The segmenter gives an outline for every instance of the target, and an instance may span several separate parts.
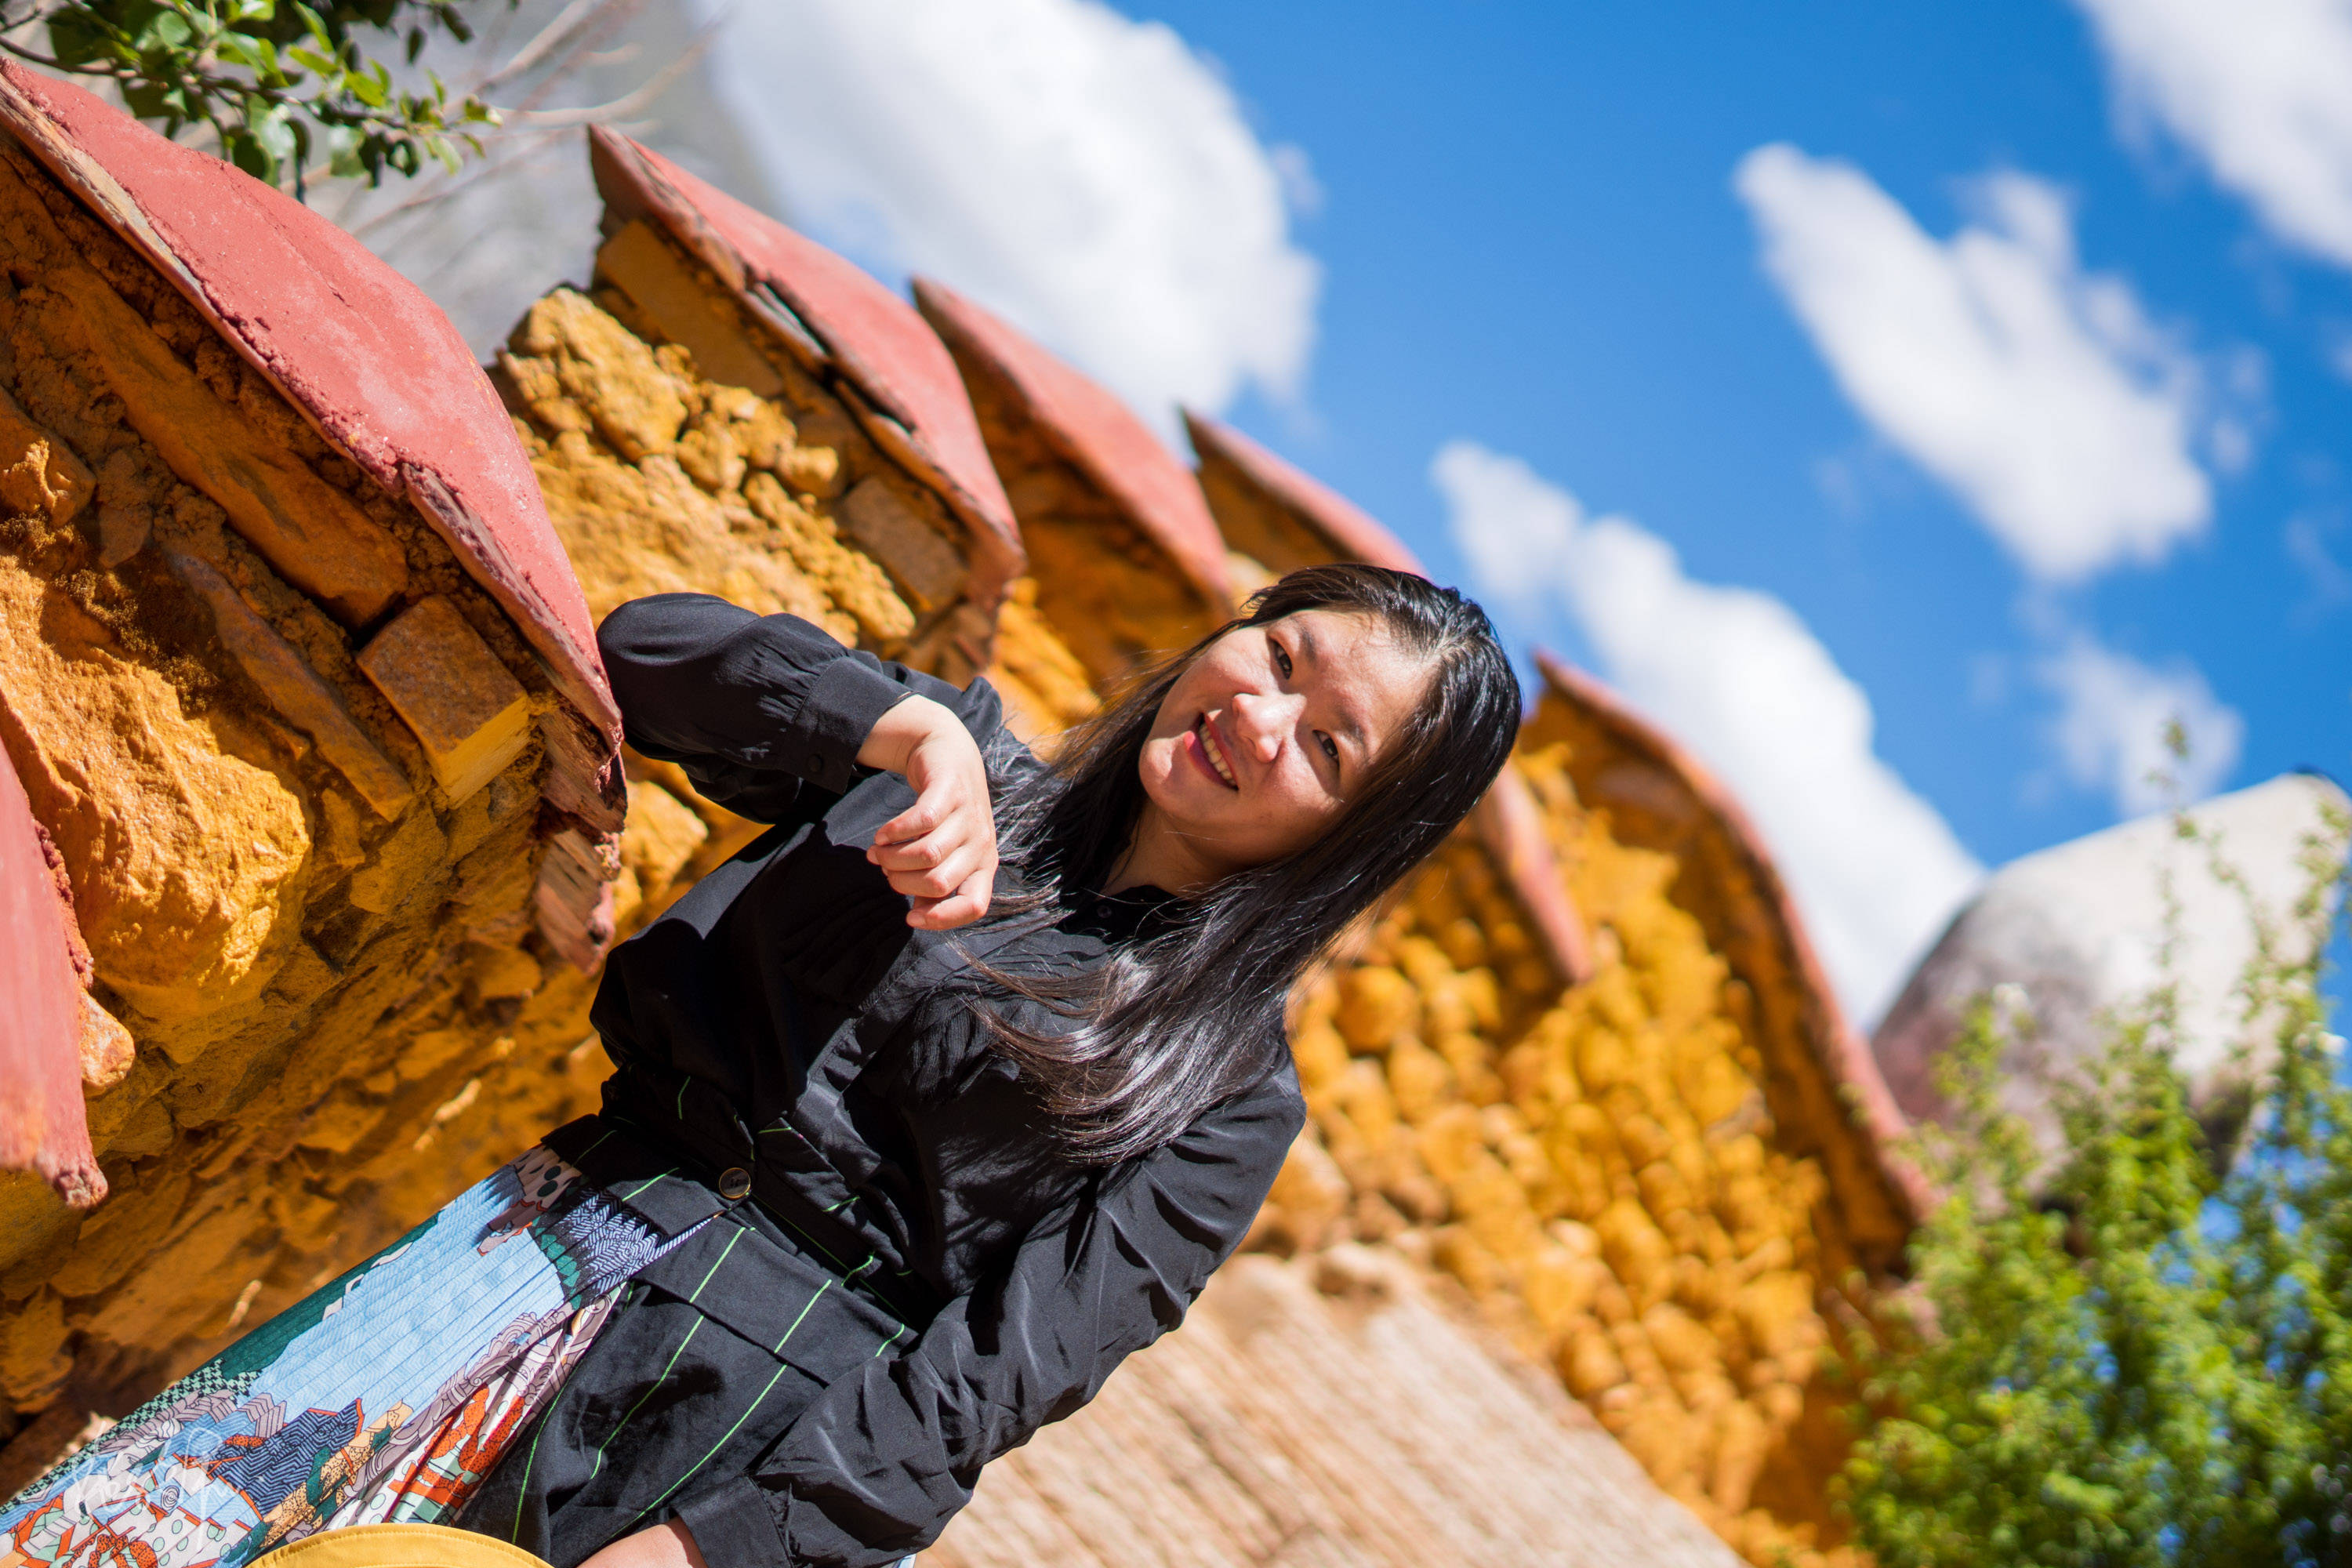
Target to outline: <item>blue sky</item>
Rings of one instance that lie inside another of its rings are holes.
[[[890,278],[928,270],[1006,311],[1171,430],[1176,398],[1220,411],[1381,515],[1444,576],[1481,591],[1517,643],[1549,645],[1609,678],[1727,775],[1775,845],[1847,1001],[1866,1019],[1982,868],[2152,805],[2145,774],[2165,717],[2189,721],[2193,790],[2227,789],[2302,765],[2352,772],[2352,11],[2336,0],[2077,0],[1934,6],[1433,5],[769,0],[738,14],[711,64],[768,205]],[[2284,51],[2242,47],[2253,12]]]
[[[1759,268],[1757,232],[1730,187],[1738,159],[1770,141],[1853,161],[1938,236],[1963,221],[1962,181],[1999,169],[2040,174],[2071,196],[2085,264],[2128,278],[2150,314],[2205,350],[2252,347],[2269,383],[2251,466],[2221,483],[2210,531],[2153,569],[2120,567],[2066,599],[2111,642],[2147,659],[2189,658],[2247,722],[2237,781],[2352,763],[2352,584],[2297,561],[2287,530],[2298,516],[2342,571],[2352,565],[2344,432],[2352,429],[2352,385],[2326,364],[2329,331],[2352,315],[2344,271],[2291,254],[2172,148],[2126,145],[2086,23],[2063,5],[1990,3],[1961,6],[1159,6],[1150,10],[1220,59],[1269,135],[1306,148],[1325,196],[1300,233],[1328,267],[1319,344],[1301,412],[1245,404],[1242,422],[1305,458],[1441,562],[1452,554],[1425,469],[1433,439],[1463,434],[1523,457],[1596,508],[1626,511],[1675,543],[1696,576],[1768,588],[1800,612],[1873,698],[1881,751],[1990,863],[2113,821],[2110,794],[2052,782],[2045,709],[2015,668],[2033,656],[2021,626],[2021,575],[1953,496],[1873,436]],[[1851,491],[1823,482],[1826,463],[1853,477]]]

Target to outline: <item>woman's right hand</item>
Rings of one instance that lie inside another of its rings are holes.
[[[985,763],[976,742],[951,710],[932,700],[911,695],[890,709],[870,731],[856,757],[861,765],[902,773],[919,796],[914,805],[878,829],[866,858],[885,870],[892,888],[913,901],[908,922],[917,929],[944,931],[980,920],[989,907],[999,858]]]

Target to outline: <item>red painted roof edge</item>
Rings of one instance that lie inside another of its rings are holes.
[[[1027,564],[1016,522],[949,352],[912,307],[866,273],[816,242],[710,185],[650,149],[604,127],[591,127],[591,160],[599,193],[614,212],[652,218],[739,293],[754,316],[772,317],[774,307],[756,295],[761,285],[782,300],[863,403],[853,403],[871,436],[944,500],[971,532],[976,558],[969,596],[990,615]]]
[[[69,1205],[86,1209],[105,1197],[106,1182],[92,1148],[84,1104],[81,1062],[86,1002],[71,953],[78,938],[61,900],[26,796],[10,762],[0,753],[0,1168],[36,1170]]]
[[[1080,470],[1164,549],[1223,617],[1234,601],[1224,542],[1192,473],[1115,395],[990,310],[931,279],[918,277],[912,284],[917,307],[943,339],[982,363],[1018,400],[1054,448]]]
[[[1335,559],[1352,560],[1427,576],[1426,568],[1396,536],[1352,501],[1236,429],[1188,408],[1181,412],[1193,448],[1204,458],[1213,454],[1234,466],[1276,501],[1328,537]]]
[[[1597,680],[1539,648],[1535,660],[1553,692],[1591,713],[1632,749],[1650,756],[1722,823],[1784,933],[1790,959],[1811,998],[1816,1057],[1849,1110],[1885,1180],[1913,1225],[1923,1219],[1934,1205],[1934,1189],[1923,1172],[1900,1151],[1909,1127],[1862,1036],[1847,1022],[1783,880],[1754,825],[1727,786],[1684,748]]]
[[[520,511],[488,517],[463,497],[499,500],[496,480],[468,485],[388,446],[354,439],[352,411],[320,405],[308,386],[261,349],[235,311],[224,310],[204,277],[204,258],[185,257],[163,233],[153,214],[123,183],[185,160],[225,173],[236,189],[290,226],[311,227],[352,261],[362,258],[373,282],[435,310],[415,287],[310,210],[205,153],[178,146],[79,88],[37,75],[13,61],[0,61],[0,123],[101,220],[150,260],[202,316],[334,447],[394,494],[404,494],[443,537],[468,574],[495,597],[542,658],[555,687],[602,740],[587,777],[552,780],[551,790],[600,831],[617,831],[619,717],[604,677],[583,597],[529,475],[528,461],[502,413],[478,421],[472,436],[509,446],[485,460],[510,459],[523,477],[507,497]],[[118,174],[86,145],[93,128],[130,138],[149,164]],[[448,332],[470,374],[482,376],[451,327]],[[484,408],[497,410],[496,395],[483,380]]]
[[[1528,916],[1561,981],[1570,986],[1585,984],[1594,973],[1591,947],[1545,826],[1540,807],[1524,776],[1507,764],[1474,809],[1474,822],[1484,844]]]
[[[615,840],[626,795],[618,763],[619,718],[604,675],[583,594],[550,521],[530,463],[495,392],[454,327],[421,291],[324,217],[217,159],[172,142],[86,91],[0,62],[0,130],[10,133],[97,216],[148,259],[215,331],[336,449],[388,492],[405,497],[440,534],[465,572],[491,595],[532,647],[563,703],[541,724],[548,742],[545,798],[606,840]]]

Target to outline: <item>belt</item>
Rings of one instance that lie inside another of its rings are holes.
[[[623,1067],[604,1086],[604,1110],[551,1133],[547,1145],[656,1226],[674,1226],[667,1234],[749,1203],[815,1263],[904,1325],[928,1324],[943,1302],[855,1221],[856,1194],[805,1137],[783,1122],[751,1133],[717,1090],[700,1079],[632,1065]],[[597,1169],[572,1158],[566,1146],[578,1147]]]

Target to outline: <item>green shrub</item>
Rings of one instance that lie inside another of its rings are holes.
[[[470,93],[457,100],[429,70],[415,89],[396,84],[389,66],[362,47],[372,37],[402,49],[412,65],[436,32],[464,43],[473,38],[466,13],[486,9],[485,0],[0,0],[0,48],[62,73],[113,82],[130,110],[173,137],[190,124],[210,129],[223,155],[259,179],[300,187],[306,169],[321,161],[331,174],[380,181],[386,170],[411,176],[430,162],[455,169],[461,153],[481,152],[476,132],[496,123],[496,112]],[[49,47],[44,52],[23,40],[44,24]]]
[[[2178,1012],[2169,984],[2113,1024],[2095,1063],[2059,1095],[2063,1150],[2045,1158],[2020,1120],[2000,1110],[1998,1065],[2019,1020],[1986,1000],[1945,1062],[1951,1123],[1921,1134],[1920,1157],[1947,1196],[1913,1242],[1914,1283],[1864,1383],[1871,1421],[1841,1482],[1857,1537],[1882,1566],[2352,1564],[2352,1105],[2320,981],[2345,887],[2346,820],[2334,812],[2305,847],[2306,891],[2284,928],[2258,921],[2257,953],[2241,982],[2246,1031],[2273,1047],[2233,1160],[2210,1150],[2173,1062]],[[2217,844],[2207,843],[2215,868],[2244,895]]]

